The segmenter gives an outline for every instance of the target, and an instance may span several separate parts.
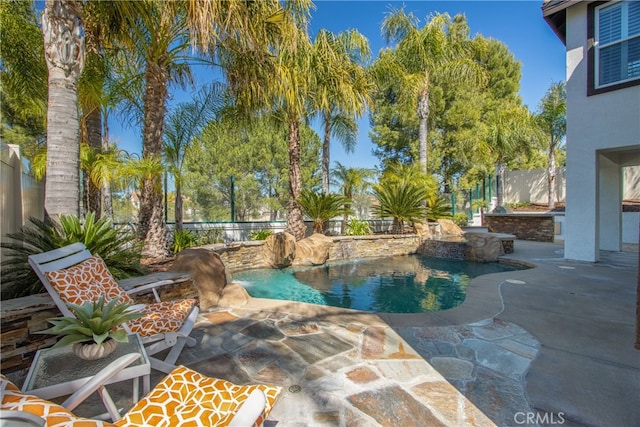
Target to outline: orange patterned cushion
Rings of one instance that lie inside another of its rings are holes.
[[[159,333],[174,332],[178,331],[182,325],[192,309],[197,303],[197,299],[184,299],[186,300],[166,301],[146,305],[141,311],[146,316],[126,322],[132,332],[138,333],[142,336],[151,336]]]
[[[12,383],[5,376],[0,376],[0,382],[4,388],[2,399],[0,406],[0,410],[16,410],[28,412],[45,419],[47,427],[101,427],[114,426],[109,423],[78,417],[63,407],[54,403],[44,400],[36,396],[24,394]]]
[[[265,418],[270,412],[283,388],[275,386],[257,385],[239,386],[223,380],[207,377],[183,366],[179,366],[166,377],[143,399],[138,402],[122,419],[116,422],[117,426],[142,425],[152,425],[158,427],[183,426],[194,426],[198,425],[211,426],[227,425],[240,407],[254,389],[260,389],[265,393],[267,401],[263,415],[258,419],[256,425],[261,425]]]
[[[133,300],[126,293],[116,282],[107,268],[104,262],[98,254],[93,256],[78,264],[69,268],[45,273],[46,277],[65,303],[71,303],[80,305],[88,301],[92,302],[99,299],[103,295],[105,295],[105,300],[109,301],[113,299],[118,299],[122,302],[133,304]]]

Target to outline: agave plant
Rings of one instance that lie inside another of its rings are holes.
[[[345,212],[352,213],[352,211],[344,205],[350,203],[349,199],[343,196],[335,194],[320,194],[308,190],[301,192],[301,196],[298,201],[305,215],[312,219],[314,226],[313,232],[323,233],[326,224],[330,219],[344,214]]]
[[[2,266],[2,299],[14,298],[45,291],[36,275],[29,265],[27,259],[29,255],[45,252],[77,242],[83,242],[90,252],[101,256],[113,276],[117,279],[140,275],[145,273],[144,267],[140,265],[141,251],[140,244],[133,233],[127,231],[122,227],[115,227],[110,219],[104,217],[96,220],[94,213],[88,213],[83,223],[78,217],[71,215],[61,215],[58,223],[49,217],[42,221],[35,218],[30,218],[30,224],[23,227],[18,232],[6,234],[11,240],[2,242],[3,253]]]
[[[86,302],[82,305],[69,304],[70,309],[76,317],[61,317],[46,319],[55,326],[37,333],[56,335],[63,337],[52,347],[54,348],[79,343],[90,343],[101,344],[109,338],[119,342],[127,342],[126,330],[116,328],[129,321],[144,316],[141,312],[128,311],[130,305],[126,303],[120,303],[116,298],[105,304],[105,299],[103,295],[96,301]]]
[[[374,186],[374,194],[379,203],[376,209],[378,216],[383,217],[393,217],[392,233],[401,235],[404,231],[404,223],[420,222],[426,216],[426,209],[423,205],[428,196],[428,190],[424,187],[405,181],[397,182],[388,180]]]

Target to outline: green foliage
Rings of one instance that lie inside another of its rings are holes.
[[[459,212],[454,215],[453,218],[454,223],[460,227],[464,227],[468,226],[468,217],[466,213],[463,213]]]
[[[373,233],[369,224],[366,220],[357,218],[353,218],[348,221],[347,226],[346,235],[351,236],[356,236],[369,235]]]
[[[305,215],[312,219],[314,224],[314,232],[323,233],[326,222],[335,217],[344,214],[348,209],[344,206],[351,201],[343,196],[335,194],[322,194],[307,190],[303,190],[298,201]]]
[[[209,229],[207,230],[199,230],[197,233],[197,245],[206,245],[218,243],[223,243],[223,231],[219,229]]]
[[[128,311],[130,305],[126,303],[119,304],[117,299],[112,300],[105,304],[105,297],[101,296],[97,301],[90,302],[88,301],[81,305],[69,304],[70,309],[76,317],[62,317],[46,319],[55,326],[37,333],[57,335],[62,337],[53,348],[79,343],[92,343],[101,344],[108,339],[113,339],[119,342],[127,342],[127,335],[125,330],[116,328],[122,324],[134,319],[145,316],[142,312]]]
[[[92,254],[100,255],[114,277],[118,279],[144,274],[146,270],[140,265],[141,245],[133,233],[126,231],[124,227],[115,227],[110,219],[105,217],[95,220],[95,213],[88,213],[83,223],[75,215],[61,215],[58,222],[50,218],[41,221],[35,218],[30,219],[31,224],[23,227],[18,232],[6,234],[10,240],[2,243],[1,247],[6,250],[2,262],[2,299],[14,298],[39,293],[44,291],[39,279],[29,265],[27,259],[29,255],[45,252],[77,242],[82,242]]]
[[[266,230],[259,230],[253,231],[249,233],[249,239],[257,241],[264,240],[268,237],[273,234],[273,231],[268,229],[264,229]]]
[[[181,230],[174,230],[173,236],[173,240],[171,248],[174,254],[177,254],[183,250],[190,247],[196,246],[198,242],[198,238],[191,230],[187,229]]]
[[[404,231],[404,223],[420,222],[426,216],[426,211],[423,204],[428,198],[428,191],[425,187],[416,185],[407,181],[396,182],[391,180],[386,180],[375,186],[374,187],[374,194],[379,203],[376,210],[379,217],[393,217],[392,233],[401,235]]]
[[[435,193],[431,193],[427,198],[426,203],[426,213],[427,219],[434,221],[438,219],[445,218],[451,218],[451,206],[447,198],[440,194]]]

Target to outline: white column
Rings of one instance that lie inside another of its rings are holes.
[[[603,250],[616,251],[621,251],[621,236],[622,228],[621,223],[622,213],[621,209],[622,193],[622,174],[620,166],[603,155],[598,155],[598,168],[599,190],[598,194],[599,218],[599,239],[600,243],[599,248]]]

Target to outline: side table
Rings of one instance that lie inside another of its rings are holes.
[[[142,377],[143,392],[146,396],[150,389],[150,377],[151,365],[141,339],[138,334],[130,334],[128,343],[120,343],[112,353],[102,359],[92,360],[85,360],[81,359],[73,353],[71,346],[38,350],[21,390],[48,400],[53,398],[71,394],[80,388],[86,381],[99,372],[111,362],[126,354],[133,353],[139,353],[142,357],[137,360],[109,380],[106,384],[110,384],[131,379],[133,380],[133,403],[137,402],[139,397],[139,381]]]

